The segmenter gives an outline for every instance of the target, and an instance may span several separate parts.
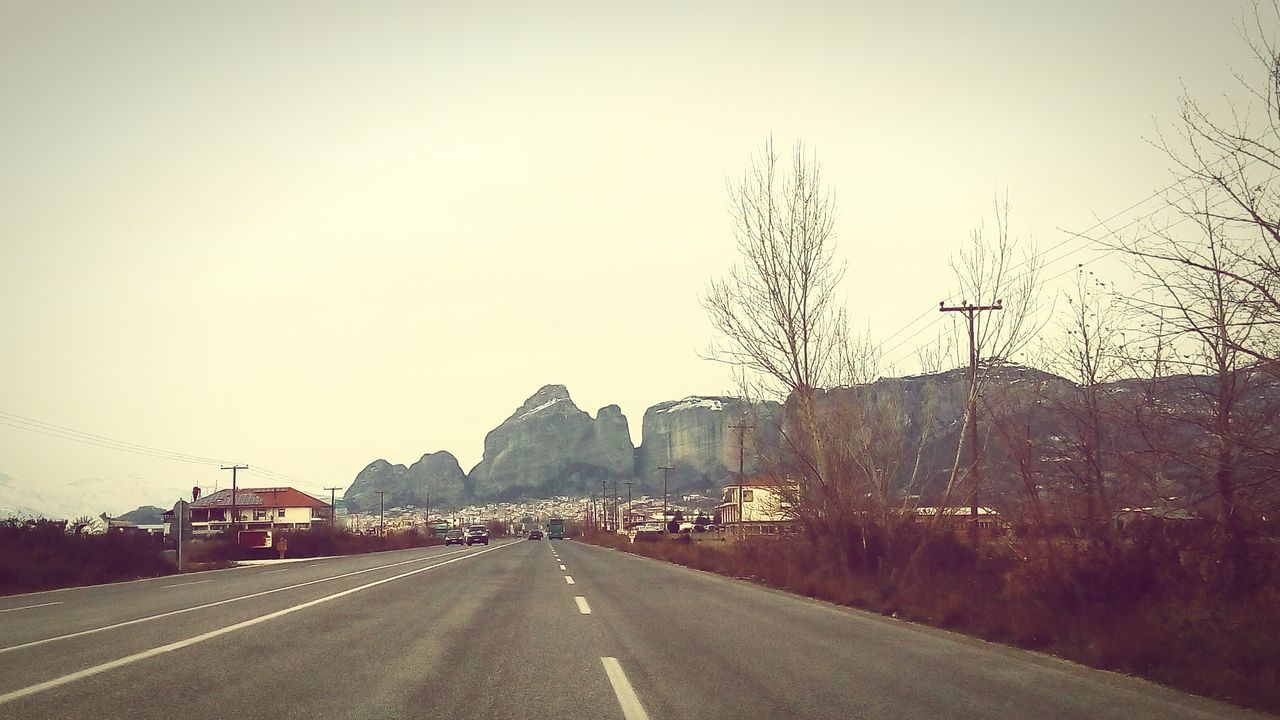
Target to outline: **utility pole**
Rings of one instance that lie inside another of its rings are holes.
[[[433,533],[433,526],[431,526],[429,510],[430,510],[430,494],[429,491],[426,495],[425,506],[425,520],[428,527],[428,533]]]
[[[978,350],[976,343],[975,326],[977,313],[984,311],[999,311],[1003,309],[1001,300],[997,300],[994,305],[975,305],[963,300],[960,306],[947,307],[944,300],[939,303],[939,312],[961,312],[967,317],[969,348],[969,394],[968,401],[970,456],[969,472],[971,480],[970,485],[970,537],[972,546],[977,549],[979,545],[978,516],[980,479],[977,416],[977,386]],[[939,512],[945,512],[945,508],[940,508]]]
[[[609,530],[606,506],[607,502],[606,481],[602,481],[602,491],[600,497],[600,518],[603,522],[603,529],[606,533]]]
[[[744,538],[745,534],[743,495],[745,478],[745,430],[754,429],[755,425],[749,425],[743,420],[736,424],[732,424],[728,427],[737,430],[740,449],[740,458],[738,476],[737,499],[737,516],[739,536]]]
[[[384,498],[386,491],[378,490],[380,491],[375,491],[380,497],[380,514],[379,533],[379,537],[385,537],[384,506]]]
[[[230,466],[221,466],[221,470],[231,470],[233,474],[233,484],[231,494],[230,506],[231,512],[231,529],[235,529],[237,520],[236,512],[237,494],[237,472],[242,469],[247,470],[248,465],[234,465]]]
[[[336,490],[341,488],[335,487],[326,487],[331,493],[330,516],[330,525],[331,529],[336,528]]]
[[[613,486],[613,497],[610,510],[611,522],[615,531],[620,529],[618,522],[618,483],[615,479]]]
[[[624,483],[627,487],[628,497],[628,501],[626,517],[629,521],[632,511],[632,495],[631,486],[636,483],[633,481],[624,481]],[[626,528],[626,522],[625,520],[622,527]]]
[[[663,491],[663,533],[667,532],[668,518],[668,474],[669,470],[674,469],[671,465],[667,465],[656,468],[662,470],[664,478]]]

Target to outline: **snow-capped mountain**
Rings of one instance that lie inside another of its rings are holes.
[[[54,519],[72,519],[82,516],[106,513],[110,516],[119,515],[144,505],[171,507],[180,497],[189,499],[190,487],[171,486],[137,477],[84,478],[70,481],[28,481],[0,472],[0,519],[11,517],[42,517]]]

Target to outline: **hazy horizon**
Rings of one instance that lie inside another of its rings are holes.
[[[564,384],[582,410],[619,404],[637,444],[644,408],[665,400],[733,392],[729,368],[702,358],[713,336],[699,297],[736,262],[724,189],[771,135],[783,149],[800,140],[818,156],[839,205],[837,227],[850,319],[882,342],[950,294],[949,258],[1007,192],[1014,234],[1047,249],[1168,185],[1168,160],[1148,142],[1175,122],[1182,89],[1216,109],[1251,64],[1234,24],[1249,3],[1085,2],[1044,8],[1003,0],[965,8],[941,1],[856,7],[845,3],[596,6],[591,4],[225,3],[209,6],[145,2],[0,4],[0,157],[0,331],[0,411],[140,445],[270,468],[312,492],[349,483],[372,460],[409,464],[425,453],[448,449],[467,471],[479,461],[484,437],[543,384]],[[60,484],[87,477],[137,477],[158,487],[226,484],[216,467],[125,453],[0,425],[0,471],[28,483]],[[1047,276],[1098,256],[1081,240],[1047,256]],[[895,374],[915,372],[913,326],[888,345],[911,339],[887,357]],[[1126,281],[1119,264],[1107,260],[1089,266],[1108,280]],[[1116,225],[1154,210],[1155,200],[1117,219]]]

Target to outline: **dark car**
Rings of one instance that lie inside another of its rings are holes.
[[[489,543],[489,535],[487,527],[482,525],[471,525],[466,530],[466,545],[469,546],[473,544],[482,543],[487,546]]]
[[[529,540],[543,540],[543,535],[542,531],[538,530],[534,530],[529,533]]]
[[[449,529],[445,535],[445,545],[457,544],[462,545],[464,542],[464,535],[462,529]]]

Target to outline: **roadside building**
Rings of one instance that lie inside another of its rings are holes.
[[[732,535],[774,535],[794,531],[799,526],[791,510],[800,486],[792,479],[764,476],[745,481],[740,485],[734,484],[724,487],[721,503],[718,507],[722,524]]]
[[[971,507],[966,506],[958,507],[917,507],[910,511],[916,524],[926,524],[936,517],[941,516],[937,521],[942,528],[954,532],[967,532],[972,519]],[[989,537],[1000,534],[1005,530],[1007,525],[995,509],[979,506],[977,514],[978,531],[981,536]]]
[[[241,530],[278,530],[309,529],[329,522],[331,510],[330,504],[290,487],[244,488],[237,491],[234,504],[235,521]],[[233,523],[231,490],[221,490],[190,502],[191,528],[196,537],[224,531]],[[173,511],[168,511],[164,517],[167,524],[173,520]]]

